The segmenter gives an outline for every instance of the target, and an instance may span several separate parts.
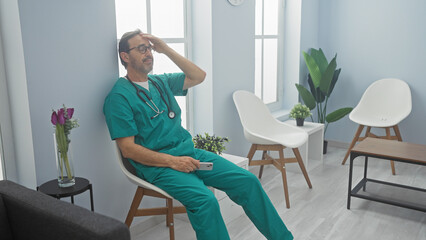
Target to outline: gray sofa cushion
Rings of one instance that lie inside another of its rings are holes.
[[[92,212],[88,210],[51,197],[44,194],[24,187],[9,181],[0,181],[0,195],[2,195],[4,205],[6,206],[10,229],[14,239],[19,240],[30,239],[34,240],[49,239],[74,240],[78,239],[91,240],[101,239],[106,240],[126,240],[130,239],[130,234],[126,225],[114,219],[98,214]]]
[[[4,205],[2,196],[0,194],[0,235],[2,240],[13,240],[12,236],[11,231],[7,217],[7,213],[5,205]]]

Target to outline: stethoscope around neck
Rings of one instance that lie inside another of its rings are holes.
[[[164,112],[164,110],[160,111],[158,107],[143,89],[137,87],[135,83],[131,81],[127,74],[126,79],[131,83],[136,90],[136,93],[139,98],[153,110],[153,111],[157,114],[153,116],[152,115],[151,120],[155,118]],[[148,80],[152,82],[155,87],[158,91],[162,99],[166,105],[168,110],[168,116],[170,119],[174,119],[176,115],[174,111],[172,111],[169,105],[165,99],[162,91],[156,82],[151,80],[149,77]],[[149,104],[140,94],[140,92],[142,92],[152,105]]]

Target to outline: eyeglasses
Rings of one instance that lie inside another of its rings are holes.
[[[148,46],[144,44],[141,44],[141,45],[131,48],[128,50],[127,51],[128,54],[131,50],[136,49],[142,54],[145,54],[147,50],[148,50],[152,51],[152,45],[148,45]]]

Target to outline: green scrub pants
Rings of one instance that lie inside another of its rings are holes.
[[[143,174],[145,179],[164,190],[180,202],[186,207],[188,216],[198,240],[225,240],[230,238],[220,211],[218,202],[213,193],[205,186],[210,186],[223,191],[236,203],[243,207],[244,211],[261,233],[269,240],[282,240],[293,239],[293,237],[284,224],[270,200],[264,191],[257,177],[248,171],[239,167],[225,159],[215,154],[203,150],[195,149],[195,156],[190,156],[203,162],[214,162],[213,170],[209,171],[195,171],[191,173],[186,173],[174,170],[170,168],[161,168],[153,167],[145,168]]]

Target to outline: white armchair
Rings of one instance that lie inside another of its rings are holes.
[[[134,168],[127,159],[123,157],[117,143],[116,142],[117,155],[119,166],[130,182],[134,183],[137,187],[136,192],[127,216],[125,222],[125,223],[129,228],[135,216],[145,216],[162,215],[166,215],[166,223],[169,229],[170,240],[174,240],[174,220],[173,213],[186,213],[186,210],[184,206],[173,206],[173,198],[168,193],[152,184],[136,176],[136,172]],[[139,209],[139,206],[142,200],[143,196],[148,196],[166,199],[166,207],[157,208],[153,208]]]
[[[410,89],[407,83],[401,80],[392,78],[377,80],[367,88],[356,107],[352,111],[349,116],[350,120],[359,124],[359,126],[348,150],[342,162],[344,165],[349,155],[351,150],[355,146],[356,142],[361,141],[367,137],[372,137],[402,141],[402,138],[398,126],[398,124],[410,114],[412,108],[411,93]],[[371,132],[371,128],[384,128],[386,132],[386,136],[378,136],[372,133]],[[391,161],[392,173],[395,175],[394,161]],[[364,137],[360,137],[361,134],[365,126],[367,127]],[[395,135],[391,135],[390,129],[393,129]]]
[[[260,165],[259,178],[261,178],[264,165],[271,164],[275,166],[282,174],[283,184],[286,202],[286,207],[290,209],[285,163],[298,163],[305,178],[309,188],[312,188],[310,180],[302,159],[298,148],[308,141],[308,136],[306,132],[294,126],[278,121],[273,117],[264,103],[256,96],[252,93],[240,90],[233,93],[233,97],[244,131],[244,135],[248,142],[253,143],[248,154],[249,166],[253,166]],[[284,148],[292,148],[295,158],[284,158]],[[262,160],[253,160],[253,156],[257,150],[263,151]],[[267,151],[279,151],[279,158],[275,159],[268,155]]]

